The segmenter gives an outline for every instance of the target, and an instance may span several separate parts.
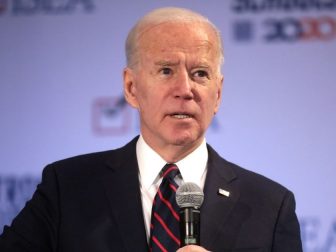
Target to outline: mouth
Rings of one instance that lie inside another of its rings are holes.
[[[194,117],[190,114],[184,113],[172,113],[174,114],[170,114],[170,117],[177,119],[186,119]]]

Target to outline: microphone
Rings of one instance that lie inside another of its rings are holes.
[[[193,182],[188,182],[183,184],[177,189],[176,194],[176,200],[177,204],[180,208],[180,237],[181,247],[187,245],[200,245],[200,208],[203,202],[204,196],[201,188]]]

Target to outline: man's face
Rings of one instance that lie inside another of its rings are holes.
[[[132,69],[126,68],[124,74],[124,85],[126,99],[131,105],[139,110],[141,127],[141,132],[146,142],[155,150],[160,153],[170,147],[182,147],[191,151],[202,142],[205,132],[218,109],[221,95],[222,79],[219,68],[219,54],[214,32],[204,24],[178,23],[166,22],[150,28],[141,34],[138,44],[137,64]]]

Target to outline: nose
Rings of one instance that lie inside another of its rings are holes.
[[[193,85],[193,81],[191,80],[189,75],[187,71],[184,71],[179,73],[174,86],[174,97],[176,98],[189,99],[193,99],[194,94],[193,91],[194,87]]]

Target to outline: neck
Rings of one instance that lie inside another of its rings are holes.
[[[204,139],[205,138],[202,138],[197,141],[191,143],[185,144],[156,144],[152,141],[148,140],[143,136],[144,139],[147,144],[157,153],[168,163],[175,163],[181,160],[191,153],[201,145]]]

